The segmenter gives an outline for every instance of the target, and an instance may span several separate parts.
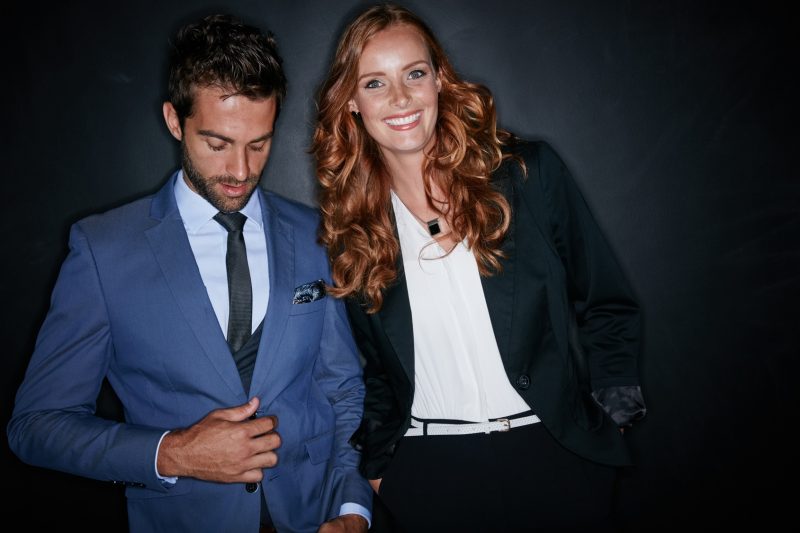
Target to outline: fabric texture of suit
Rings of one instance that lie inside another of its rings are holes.
[[[609,465],[630,465],[629,455],[613,415],[631,401],[630,394],[639,395],[637,362],[640,332],[639,308],[617,263],[563,162],[545,142],[517,142],[509,149],[526,163],[527,177],[513,158],[505,161],[492,177],[492,183],[507,199],[513,213],[503,246],[502,272],[481,279],[495,337],[509,381],[537,415],[551,435],[566,448],[587,459]],[[363,422],[351,441],[362,451],[361,470],[368,479],[380,478],[390,462],[396,445],[409,426],[414,390],[414,339],[407,286],[399,257],[397,282],[385,290],[383,307],[375,314],[367,314],[363,303],[351,298],[347,304],[357,343],[366,360],[365,373],[367,392]],[[601,406],[592,396],[592,391],[604,391],[600,398],[614,398],[616,405]],[[574,330],[579,344],[571,347]]]
[[[125,484],[131,531],[258,531],[261,490],[265,492],[272,518],[279,531],[312,532],[324,521],[338,515],[340,506],[347,501],[371,508],[371,489],[357,471],[359,455],[347,441],[361,420],[364,393],[360,363],[342,302],[329,297],[295,299],[298,286],[330,278],[325,249],[316,244],[317,216],[313,209],[258,189],[267,243],[270,295],[249,395],[260,397],[259,415],[278,415],[281,440],[276,467],[264,470],[264,479],[256,493],[247,493],[244,483],[224,484],[181,477],[173,487],[165,486],[155,474],[155,451],[163,431],[192,425],[214,409],[244,404],[248,399],[201,278],[173,195],[174,176],[157,194],[75,223],[70,232],[70,252],[62,267],[23,385],[19,389],[8,433],[11,447],[25,462],[82,476]],[[123,404],[126,424],[94,417],[96,397],[106,376]]]

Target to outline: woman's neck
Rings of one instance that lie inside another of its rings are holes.
[[[450,222],[447,217],[447,205],[444,194],[434,179],[431,183],[432,207],[425,193],[425,185],[422,170],[423,162],[422,158],[412,158],[402,159],[393,154],[391,158],[385,158],[386,167],[390,177],[392,189],[400,200],[418,221],[431,232],[430,222],[435,221],[436,234],[432,234],[442,247],[449,252],[456,243],[454,237],[450,231]]]
[[[384,154],[384,160],[393,188],[397,193],[410,198],[420,196],[424,197],[424,184],[422,172],[424,161],[424,157],[421,153],[405,155],[393,154]]]

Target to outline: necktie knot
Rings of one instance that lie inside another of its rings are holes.
[[[231,232],[241,232],[248,217],[239,212],[228,213],[222,212],[218,212],[213,218],[230,233]]]

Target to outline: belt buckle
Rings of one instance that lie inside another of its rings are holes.
[[[511,428],[510,420],[507,418],[498,418],[500,419],[495,420],[503,425],[504,426],[496,431],[502,432],[506,432],[510,430]]]

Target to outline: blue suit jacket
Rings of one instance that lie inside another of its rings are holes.
[[[320,523],[336,515],[344,501],[371,507],[371,489],[357,471],[359,456],[347,441],[360,422],[364,393],[360,363],[342,303],[330,297],[293,305],[294,289],[309,281],[330,279],[325,250],[316,243],[317,217],[312,209],[259,189],[268,251],[270,286],[269,301],[250,392],[261,399],[259,414],[277,414],[282,443],[277,467],[265,470],[261,490],[249,494],[243,484],[220,484],[185,478],[166,488],[154,474],[157,444],[164,430],[190,426],[215,409],[242,404],[248,399],[196,265],[174,197],[172,178],[157,194],[75,223],[71,230],[70,249],[53,292],[51,306],[42,327],[8,427],[9,444],[16,454],[27,463],[97,479],[125,483],[131,531],[258,531],[261,491],[265,492],[276,528],[293,532],[316,531]],[[124,405],[125,424],[95,417],[95,401],[105,376]]]

